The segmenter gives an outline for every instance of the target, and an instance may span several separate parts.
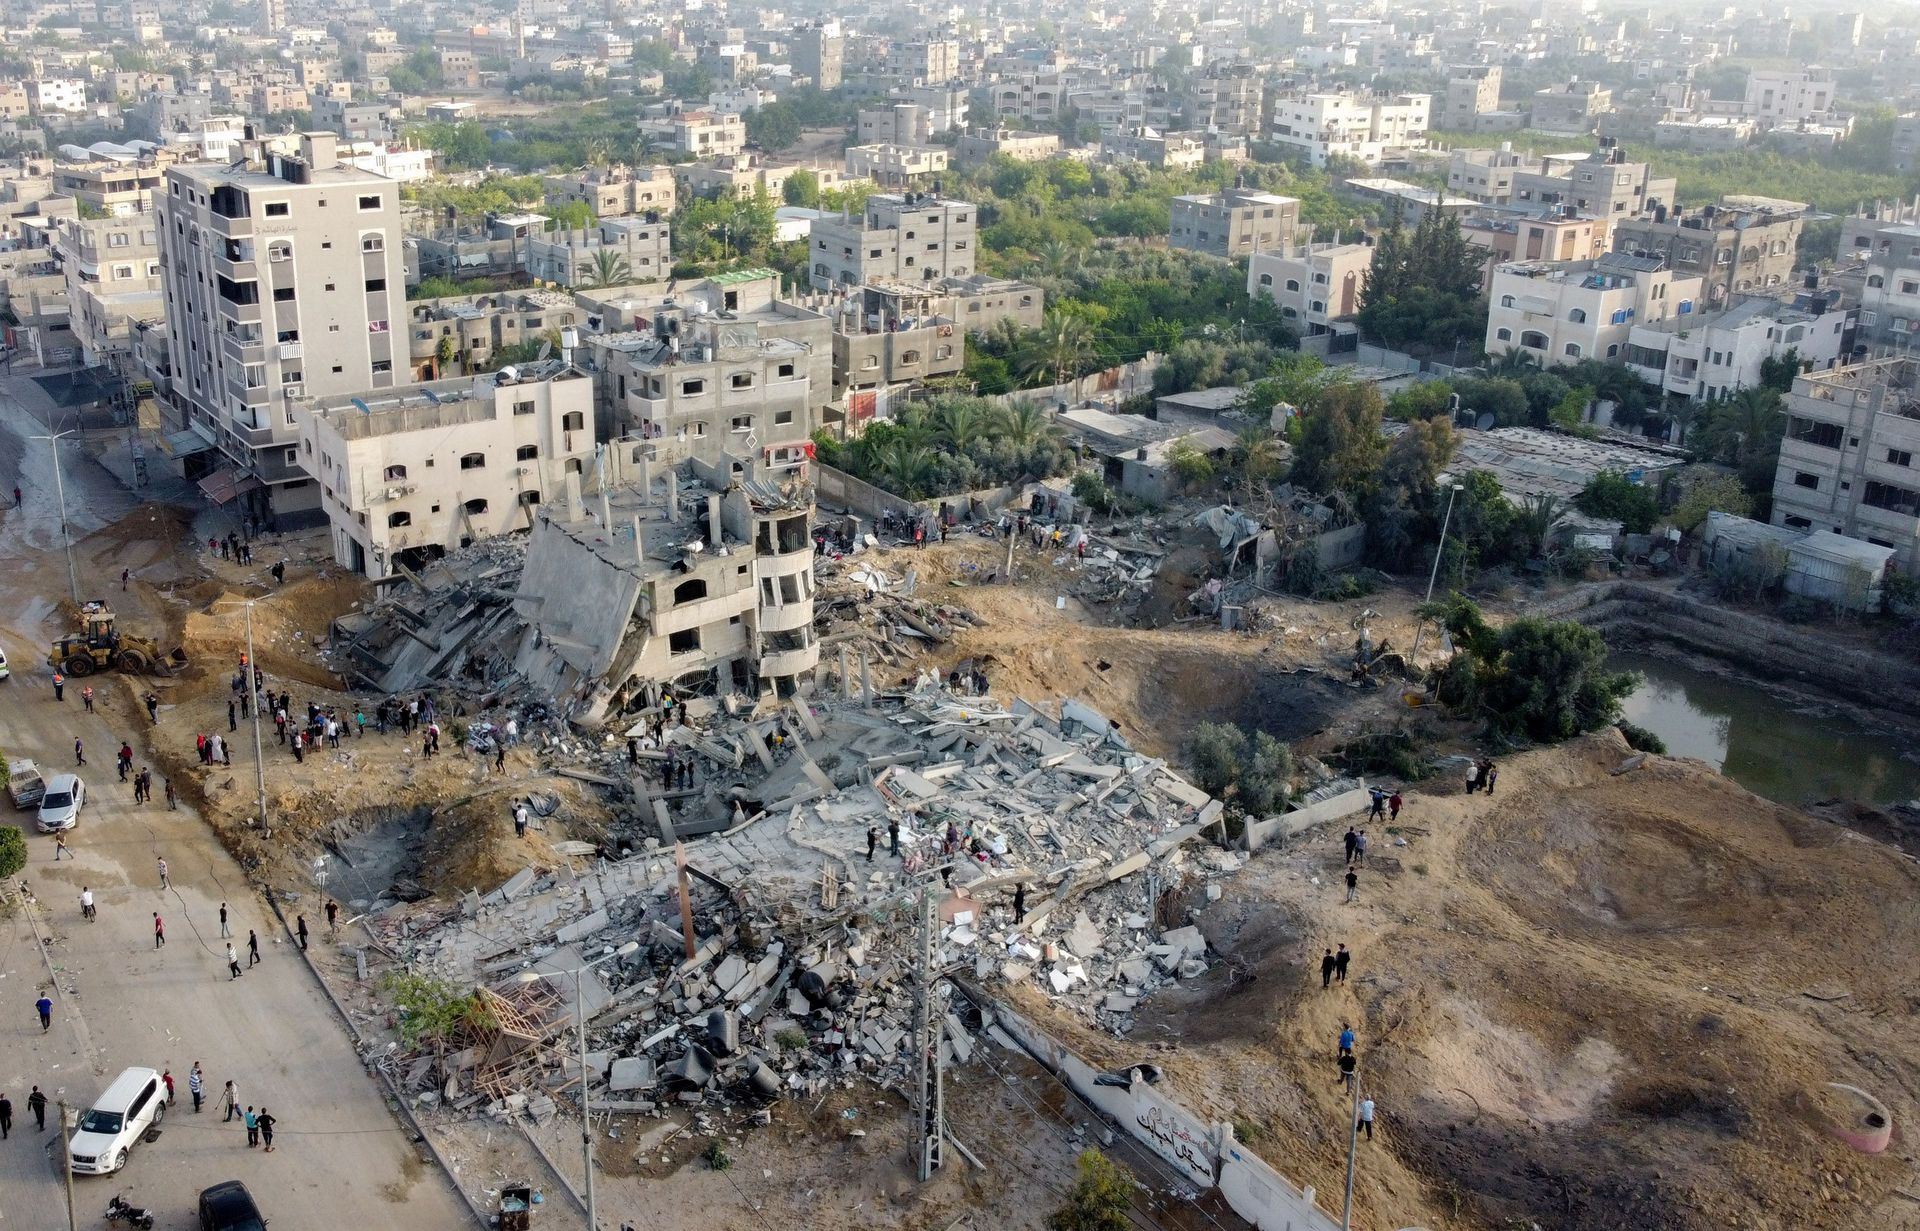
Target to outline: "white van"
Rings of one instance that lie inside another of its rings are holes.
[[[82,1114],[69,1141],[70,1169],[75,1173],[103,1174],[116,1172],[126,1164],[131,1149],[150,1127],[159,1124],[165,1114],[166,1092],[159,1073],[149,1068],[133,1067],[124,1070],[95,1102]]]

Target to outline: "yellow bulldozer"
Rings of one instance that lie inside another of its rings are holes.
[[[80,610],[82,630],[53,640],[48,659],[51,668],[71,676],[83,676],[116,668],[126,673],[170,675],[188,665],[183,648],[164,655],[153,641],[120,632],[116,627],[115,614],[105,600],[97,599],[85,603]]]

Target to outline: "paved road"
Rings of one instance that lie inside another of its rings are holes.
[[[63,1182],[46,1151],[56,1124],[37,1134],[24,1106],[29,1086],[83,1104],[129,1064],[172,1070],[179,1093],[158,1141],[140,1146],[118,1177],[75,1177],[77,1224],[97,1226],[108,1198],[120,1189],[159,1212],[159,1229],[188,1229],[198,1189],[233,1177],[247,1182],[277,1231],[405,1226],[432,1231],[470,1226],[465,1209],[387,1110],[380,1087],[366,1074],[330,1006],[262,902],[248,892],[244,876],[193,813],[137,806],[115,773],[114,752],[144,719],[114,687],[103,687],[101,713],[84,714],[75,687],[57,704],[32,650],[49,632],[38,624],[67,583],[51,501],[44,443],[25,446],[28,509],[0,511],[0,632],[16,674],[0,684],[0,748],[59,772],[73,767],[76,735],[87,747],[89,805],[70,841],[77,859],[53,862],[53,842],[0,802],[0,821],[27,829],[30,861],[22,876],[39,902],[34,916],[50,941],[44,957],[25,913],[0,918],[0,1087],[15,1104],[14,1136],[0,1144],[0,1231],[50,1231],[67,1225]],[[90,527],[134,502],[105,469],[76,459],[67,477],[69,503]],[[280,1123],[276,1152],[248,1151],[238,1125],[223,1124],[213,1104],[227,1079],[235,1080],[243,1101],[270,1106]],[[9,495],[22,436],[35,430],[8,388],[0,385],[0,483]],[[230,982],[216,913],[228,902],[243,963],[248,928],[260,934],[263,964]],[[196,1116],[189,1106],[185,1074],[196,1059],[207,1073],[208,1109]],[[48,985],[56,986],[53,1029],[42,1034],[32,1004]],[[81,921],[77,898],[84,885],[97,895],[99,920]],[[151,939],[153,913],[164,917],[169,944],[157,952]],[[174,888],[160,889],[155,860],[166,857]]]

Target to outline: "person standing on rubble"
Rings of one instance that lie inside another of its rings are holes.
[[[504,741],[496,742],[493,761],[494,773],[504,773],[504,765],[506,754],[506,746]]]
[[[869,864],[873,861],[878,839],[878,828],[869,824],[866,834],[867,841],[866,860]]]
[[[512,814],[515,836],[523,839],[526,835],[529,819],[527,804],[523,800],[517,802]]]
[[[1357,874],[1353,867],[1349,866],[1345,876],[1346,892],[1345,903],[1352,903],[1357,901]]]
[[[890,815],[888,819],[888,830],[890,845],[890,855],[897,857],[901,855],[899,842],[900,828],[897,816]]]
[[[1027,886],[1024,880],[1016,883],[1013,907],[1015,916],[1014,923],[1018,924],[1023,923],[1026,915],[1026,898]]]

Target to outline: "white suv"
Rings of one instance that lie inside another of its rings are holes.
[[[82,1114],[67,1146],[72,1172],[100,1174],[116,1172],[126,1164],[131,1147],[152,1127],[163,1120],[167,1095],[160,1074],[149,1068],[131,1067],[123,1071],[97,1100]]]

